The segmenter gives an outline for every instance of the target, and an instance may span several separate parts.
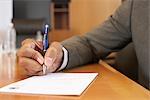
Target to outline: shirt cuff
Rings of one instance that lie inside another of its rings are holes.
[[[68,60],[68,52],[63,46],[62,48],[64,56],[63,54],[63,60],[62,64],[58,70],[56,71],[59,71],[63,69],[67,66]]]

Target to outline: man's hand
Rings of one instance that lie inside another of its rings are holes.
[[[47,50],[44,57],[44,64],[46,65],[48,70],[46,71],[50,72],[53,72],[57,70],[59,68],[62,61],[63,53],[61,44],[58,42],[53,42]]]
[[[40,52],[42,51],[43,47],[42,42],[38,42],[34,40],[30,39],[27,39],[22,42],[22,47],[18,50],[17,54],[19,61],[18,60],[18,65],[22,67],[27,71],[28,75],[43,75],[42,69],[42,65],[45,64],[47,67],[47,72],[53,72],[57,70],[60,66],[62,60],[63,54],[62,47],[60,43],[56,42],[52,43],[46,52],[44,58]]]

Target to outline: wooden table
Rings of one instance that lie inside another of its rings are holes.
[[[64,71],[67,72],[98,72],[99,74],[95,81],[87,88],[81,96],[60,96],[44,95],[40,95],[22,94],[18,94],[4,93],[0,93],[0,100],[150,100],[150,91],[144,88],[128,78],[119,72],[115,70],[109,66],[104,62],[101,62],[101,64],[93,64],[84,66]],[[13,64],[8,64],[11,62],[11,63],[15,60],[10,59],[8,60],[9,57],[5,57],[5,58],[0,59],[1,62],[0,63],[2,63],[0,67],[0,87],[4,86],[11,83],[22,79],[27,78],[27,77],[23,69],[20,67],[19,66],[13,67]]]

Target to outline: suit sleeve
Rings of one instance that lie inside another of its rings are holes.
[[[107,56],[110,52],[117,51],[121,49],[127,45],[132,40],[131,35],[132,37],[131,30],[131,26],[132,8],[132,0],[126,0],[116,11],[113,15],[108,18],[104,23],[96,28],[90,32],[89,32],[82,36],[75,36],[66,40],[62,42],[62,44],[68,51],[69,56],[68,63],[66,67],[69,68],[86,64],[91,63],[92,63],[99,60],[100,59],[102,59]]]

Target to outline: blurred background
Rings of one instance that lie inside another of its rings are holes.
[[[50,33],[51,37],[50,41],[61,41],[67,38],[77,34],[84,34],[103,22],[106,18],[114,12],[117,7],[121,4],[121,0],[1,0],[0,3],[1,10],[0,16],[2,16],[6,17],[10,16],[9,20],[5,23],[9,23],[11,19],[15,27],[16,33],[16,45],[18,49],[20,46],[21,41],[25,39],[26,38],[38,38],[40,34],[40,31],[42,34],[43,26],[46,22],[47,23],[51,25],[51,31]],[[6,9],[7,8],[2,6],[6,5],[10,6]],[[5,22],[1,23],[2,27]],[[1,20],[6,20],[3,18],[1,18]]]

